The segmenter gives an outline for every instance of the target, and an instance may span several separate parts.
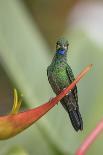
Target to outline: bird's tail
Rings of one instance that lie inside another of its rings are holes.
[[[79,110],[78,106],[76,109],[71,109],[73,110],[68,111],[71,122],[73,126],[76,131],[81,130],[83,130],[83,123],[81,115],[79,111]]]

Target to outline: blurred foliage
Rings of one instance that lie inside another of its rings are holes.
[[[51,48],[53,48],[58,37],[61,36],[62,33],[64,33],[64,31],[66,28],[66,24],[67,18],[72,8],[78,1],[76,0],[54,0],[50,1],[46,0],[22,0],[26,3],[28,10],[29,8],[31,15],[32,13],[33,18],[36,22],[38,26],[44,37],[45,37]]]
[[[89,31],[87,31],[79,26],[77,29],[76,23],[76,19],[78,22],[78,18],[75,19],[75,29],[72,24],[70,25],[73,21],[68,22],[69,18],[74,11],[75,10],[74,6],[78,5],[80,10],[83,11],[80,7],[81,2],[73,0],[74,1],[69,1],[55,0],[57,1],[37,0],[33,1],[31,0],[15,1],[17,0],[5,1],[1,0],[0,3],[0,65],[1,63],[0,72],[0,102],[2,102],[1,109],[1,114],[10,110],[11,105],[12,101],[12,91],[14,87],[18,87],[19,91],[23,93],[25,104],[26,105],[31,108],[41,104],[47,101],[50,97],[54,95],[49,85],[46,74],[46,67],[50,64],[53,54],[51,56],[50,51],[52,52],[56,41],[59,36],[63,35],[69,40],[70,44],[70,48],[68,56],[68,60],[72,67],[75,75],[84,68],[87,64],[91,63],[95,64],[92,70],[78,85],[80,109],[83,116],[84,124],[84,128],[83,132],[76,133],[73,129],[69,120],[68,116],[65,112],[61,105],[57,106],[52,110],[44,117],[34,125],[22,133],[15,137],[9,140],[4,141],[0,141],[0,155],[6,155],[11,148],[20,146],[24,149],[24,155],[26,150],[30,155],[38,154],[36,155],[56,155],[74,153],[77,148],[89,132],[103,116],[103,104],[102,106],[103,98],[103,90],[102,83],[103,73],[102,69],[103,63],[103,46],[100,46],[97,41],[90,37]],[[88,152],[88,155],[103,154],[103,146],[102,148],[103,134],[93,145]],[[98,27],[96,30],[101,31]],[[103,36],[103,32],[101,32],[102,37]],[[95,27],[93,24],[92,29]],[[92,0],[91,4],[94,3]],[[87,23],[83,25],[84,27]],[[12,150],[10,155],[12,155]],[[94,18],[96,20],[95,15]]]
[[[20,147],[14,147],[10,149],[6,155],[28,155],[28,153],[27,153]]]

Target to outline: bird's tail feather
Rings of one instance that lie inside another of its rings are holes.
[[[68,111],[71,122],[73,126],[76,131],[81,130],[83,130],[83,123],[81,115],[78,108],[74,109],[70,110],[72,111]]]

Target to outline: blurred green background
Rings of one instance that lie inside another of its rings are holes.
[[[51,61],[52,58],[55,51],[55,42],[59,37],[63,36],[69,40],[70,46],[68,57],[68,62],[72,67],[75,74],[76,75],[86,66],[91,63],[94,64],[93,68],[83,80],[78,84],[79,102],[81,112],[84,122],[84,131],[76,133],[72,127],[67,114],[59,103],[58,106],[56,106],[40,120],[22,133],[13,138],[4,141],[0,141],[0,155],[72,155],[80,145],[88,133],[94,128],[98,121],[102,119],[103,115],[103,88],[102,84],[103,72],[102,65],[103,67],[103,1],[91,0],[84,1],[76,0],[17,0],[13,0],[9,1],[5,0],[0,0],[0,114],[3,115],[9,113],[13,103],[13,90],[16,86],[23,95],[24,99],[22,105],[22,109],[32,108],[48,101],[50,97],[54,96],[51,88],[48,82],[46,70]],[[103,155],[103,135],[100,136],[87,152],[87,155]]]

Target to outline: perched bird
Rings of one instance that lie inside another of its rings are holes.
[[[57,95],[70,84],[72,83],[75,78],[74,77],[71,67],[68,65],[67,60],[67,53],[69,44],[67,40],[63,39],[61,39],[57,41],[56,46],[56,52],[52,61],[50,65],[47,69],[47,74],[49,82],[53,90]],[[83,123],[81,115],[79,111],[78,100],[77,88],[76,86],[60,101],[63,106],[69,115],[71,122],[73,126],[76,131],[81,130],[83,130]]]

